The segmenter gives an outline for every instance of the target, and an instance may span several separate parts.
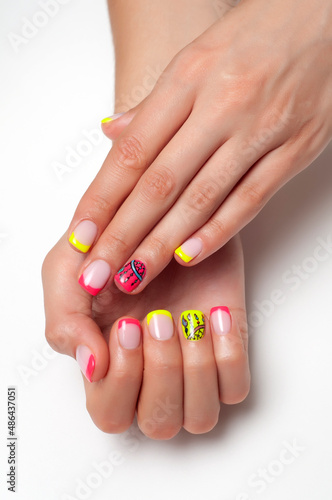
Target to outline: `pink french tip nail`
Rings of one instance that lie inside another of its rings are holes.
[[[126,318],[120,320],[118,324],[118,329],[119,341],[121,346],[126,349],[136,349],[140,345],[141,339],[141,328],[140,323],[138,320],[130,318]]]
[[[94,296],[98,294],[102,290],[109,278],[111,274],[111,270],[110,266],[106,261],[100,260],[96,260],[87,267],[82,274],[79,279],[79,284],[89,293]]]
[[[214,332],[218,335],[224,335],[229,333],[231,329],[231,317],[229,308],[224,306],[219,306],[211,309],[210,314],[210,320],[212,324]]]
[[[137,288],[140,284],[144,278],[146,274],[146,267],[144,263],[138,260],[132,260],[119,270],[115,277],[115,281],[121,285],[126,291],[130,292]]]
[[[76,350],[76,360],[82,372],[85,376],[90,383],[92,378],[92,377],[95,367],[95,360],[94,356],[88,347],[83,345],[79,345]]]

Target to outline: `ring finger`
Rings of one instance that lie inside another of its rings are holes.
[[[198,310],[187,310],[182,313],[179,319],[178,326],[178,330],[182,352],[183,361],[184,383],[184,418],[183,427],[189,432],[195,434],[205,433],[211,430],[216,424],[218,420],[220,409],[217,372],[209,324],[205,319],[204,313]]]

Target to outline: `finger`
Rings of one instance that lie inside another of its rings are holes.
[[[201,311],[195,310],[189,310],[182,313],[179,319],[178,328],[183,359],[184,385],[184,421],[183,426],[189,432],[195,434],[205,433],[211,430],[216,424],[218,420],[220,409],[217,373],[209,325],[205,320],[204,315]]]
[[[45,258],[42,271],[46,324],[45,330],[47,339],[52,348],[58,352],[71,356],[76,359],[83,373],[88,380],[94,382],[103,378],[107,371],[109,362],[109,352],[107,344],[98,326],[92,318],[92,299],[77,285],[77,269],[81,266],[83,256],[70,250],[64,235]]]
[[[252,220],[258,214],[273,195],[292,177],[299,171],[296,148],[291,148],[287,145],[283,145],[267,154],[257,162],[236,186],[221,206],[204,225],[177,248],[174,256],[181,265],[194,265],[200,262],[219,249]]]
[[[124,263],[141,241],[168,210],[176,200],[193,176],[201,167],[220,144],[220,131],[216,131],[214,125],[204,137],[196,120],[188,120],[164,149],[157,159],[143,176],[116,214],[95,245],[81,270],[83,276],[80,280],[81,284],[87,289],[90,266],[96,261],[105,261],[112,268],[113,275]],[[121,280],[122,270],[116,277],[117,282],[127,292],[133,291],[142,281],[146,277],[146,273],[141,273],[135,280],[130,282]],[[174,247],[164,244],[161,250],[168,248],[167,256],[157,257],[153,265],[160,266],[155,273],[149,271],[151,277],[155,275],[172,259]],[[129,261],[137,260],[146,270],[146,262],[137,256]],[[152,251],[159,249],[152,236],[150,247]],[[194,142],[197,150],[192,148],[192,142]],[[171,222],[168,227],[172,233]],[[186,168],[179,167],[186,164]],[[167,242],[167,237],[162,239]],[[130,261],[126,264],[130,267]]]
[[[236,137],[229,140],[215,153],[193,179],[171,209],[153,229],[130,257],[129,261],[115,276],[116,283],[126,292],[139,293],[167,266],[179,244],[189,237],[206,222],[226,198],[229,192],[237,183],[241,177],[260,156],[264,154],[264,150],[257,150],[255,157],[249,160],[244,156],[240,156],[235,167],[234,152],[239,150],[239,146],[243,141],[242,137]],[[190,241],[184,247],[177,250],[180,258],[187,262],[202,250],[202,241],[198,238]],[[100,249],[101,245],[111,247],[109,242],[105,243],[112,225],[111,223],[100,239],[91,255],[91,259]],[[132,228],[126,242],[138,236],[140,229],[145,225],[137,220],[136,233]],[[138,262],[143,263],[146,271],[137,278],[133,265]],[[158,216],[158,211],[151,208],[151,216]],[[125,252],[121,253],[119,248],[117,255],[125,256]],[[169,197],[170,204],[173,198]],[[127,278],[132,274],[132,279]],[[132,211],[136,214],[133,206]]]
[[[228,307],[220,306],[216,306],[211,309],[210,314],[210,324],[212,332],[213,349],[218,373],[219,393],[220,401],[227,404],[233,404],[238,403],[244,400],[248,394],[250,386],[250,376],[248,355],[244,341],[236,318],[236,309],[232,315]]]
[[[68,239],[77,250],[86,253],[94,242],[96,241],[125,199],[132,190],[141,176],[176,132],[186,120],[191,109],[194,94],[183,88],[179,89],[175,92],[172,85],[161,91],[157,85],[159,91],[153,90],[149,98],[127,114],[119,118],[118,126],[135,112],[135,115],[130,123],[115,141],[112,148],[99,172],[92,183],[83,196],[76,210],[68,231]],[[81,221],[90,221],[94,226],[95,234],[81,246],[74,243],[78,240],[75,236]]]
[[[141,329],[139,321],[129,317],[124,317],[115,322],[111,330],[109,342],[110,364],[108,372],[105,378],[96,384],[85,383],[87,407],[92,419],[99,429],[107,433],[119,433],[124,431],[131,425],[134,418],[137,402],[142,380],[143,368],[143,353]]]
[[[172,316],[168,311],[158,310],[150,313],[143,324],[144,338],[144,376],[138,406],[138,424],[143,433],[152,439],[169,439],[178,433],[181,428],[183,420],[183,380],[181,351],[178,337],[175,332]]]

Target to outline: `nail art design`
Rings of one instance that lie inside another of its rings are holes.
[[[224,335],[229,333],[231,329],[231,317],[230,312],[228,307],[222,306],[218,306],[220,307],[215,307],[211,309],[210,314],[210,320],[212,324],[214,332],[218,335]]]
[[[111,269],[109,265],[106,261],[100,260],[96,260],[89,265],[84,271],[79,280],[79,284],[89,293],[94,296],[98,294],[104,287],[109,278],[111,274]]]
[[[194,310],[190,310],[182,313],[181,318],[181,323],[184,336],[188,340],[194,341],[199,340],[203,338],[205,333],[205,321],[204,314],[200,311]]]
[[[76,353],[76,359],[82,372],[85,376],[90,383],[95,367],[95,359],[93,355],[88,347],[83,345],[79,345],[77,348]]]
[[[188,240],[175,250],[175,254],[179,256],[183,261],[187,263],[189,262],[199,255],[199,254],[202,250],[203,246],[203,244],[201,240],[197,238],[191,238]]]
[[[84,220],[79,223],[74,230],[70,236],[69,241],[72,245],[83,253],[87,253],[95,239],[98,229],[95,223],[89,220]]]
[[[116,114],[115,114],[109,117],[107,117],[101,120],[101,123],[106,124],[104,123],[108,123],[115,120],[120,117],[124,115],[126,113],[118,113]]]
[[[144,263],[138,260],[132,260],[119,270],[117,274],[115,275],[115,279],[126,291],[130,292],[138,287],[144,278],[146,274],[146,267]]]
[[[124,318],[119,321],[118,325],[118,329],[119,341],[122,347],[126,349],[136,349],[140,345],[141,339],[141,328],[140,323],[138,320],[131,318]]]

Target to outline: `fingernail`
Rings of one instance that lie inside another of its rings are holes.
[[[141,337],[141,329],[139,321],[135,319],[129,318],[121,319],[118,324],[118,329],[119,341],[122,347],[126,349],[136,349],[140,345]]]
[[[157,311],[150,312],[147,316],[147,322],[150,334],[154,339],[159,340],[166,340],[170,339],[173,335],[174,328],[173,325],[173,321],[171,313],[166,310],[155,310]]]
[[[210,320],[212,324],[214,332],[219,335],[223,335],[229,333],[231,329],[231,317],[230,312],[228,307],[221,306],[215,307],[211,309],[210,314]]]
[[[109,117],[107,117],[101,120],[101,123],[108,123],[117,119],[118,118],[119,118],[125,114],[126,113],[119,113],[115,114]]]
[[[204,315],[201,311],[195,310],[189,310],[182,313],[181,318],[181,323],[184,336],[188,340],[194,341],[202,339],[205,333],[205,320]]]
[[[94,296],[98,294],[105,285],[109,278],[111,274],[111,269],[108,263],[102,260],[96,260],[89,265],[84,271],[79,280],[79,284],[89,293]]]
[[[189,262],[199,255],[203,248],[203,244],[201,240],[197,238],[192,238],[188,240],[175,250],[176,255],[178,255],[183,261],[187,263]]]
[[[138,260],[132,260],[119,270],[115,276],[115,281],[121,285],[126,291],[130,292],[138,287],[144,278],[146,274],[146,268],[145,264]]]
[[[95,223],[89,220],[84,220],[78,224],[70,236],[69,241],[72,245],[82,252],[87,253],[95,239],[98,229]]]
[[[83,345],[79,345],[76,350],[76,360],[82,372],[85,376],[90,383],[95,367],[95,360],[94,356],[88,347]]]

